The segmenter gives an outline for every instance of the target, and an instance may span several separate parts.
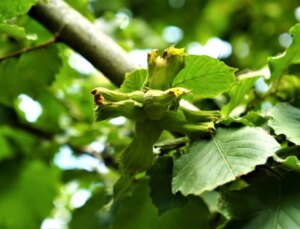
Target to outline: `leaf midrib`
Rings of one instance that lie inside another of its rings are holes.
[[[226,163],[226,164],[228,167],[230,171],[234,178],[235,177],[236,177],[234,173],[234,171],[230,164],[225,155],[221,149],[221,148],[216,140],[214,136],[212,136],[212,140],[213,138],[214,143],[216,146],[218,150],[219,153],[220,151],[220,154]]]

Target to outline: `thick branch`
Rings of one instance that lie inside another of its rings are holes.
[[[39,1],[38,4],[31,9],[30,15],[46,27],[53,33],[58,35],[59,40],[65,43],[83,56],[89,61],[115,84],[118,86],[122,83],[125,73],[129,72],[138,67],[130,58],[128,54],[109,37],[105,34],[98,30],[85,18],[75,10],[61,0],[48,0],[48,2]]]

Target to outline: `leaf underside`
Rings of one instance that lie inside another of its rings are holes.
[[[256,228],[264,229],[275,228],[273,229],[292,228],[300,228],[300,217],[299,219],[300,209],[299,178],[299,173],[288,173],[284,179],[280,180],[273,177],[268,177],[251,186],[248,187],[240,191],[231,191],[224,193],[223,200],[227,209],[233,218],[224,228],[229,229],[258,229]]]
[[[300,145],[300,109],[294,107],[290,105],[284,103],[280,103],[271,109],[270,115],[272,118],[268,123],[270,127],[271,127],[275,130],[276,134],[283,134],[292,142],[296,144]]]

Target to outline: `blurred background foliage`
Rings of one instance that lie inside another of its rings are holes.
[[[226,0],[228,1],[216,0],[209,1],[201,0],[171,0],[159,1],[161,0],[147,1],[138,0],[128,1],[118,0],[105,3],[102,1],[91,1],[91,9],[95,16],[102,22],[109,23],[108,29],[115,38],[128,50],[144,48],[165,48],[167,45],[175,43],[179,46],[186,47],[188,50],[194,48],[193,52],[201,52],[201,46],[209,45],[214,46],[222,46],[217,42],[211,39],[214,38],[221,39],[221,41],[228,42],[231,46],[228,51],[223,46],[215,56],[220,57],[230,65],[242,68],[259,68],[263,66],[267,57],[283,51],[285,47],[289,45],[290,39],[287,33],[287,28],[289,28],[299,20],[299,3],[293,0],[288,2],[271,0],[262,1],[256,0],[252,1],[246,0]]]
[[[110,206],[113,186],[119,177],[116,168],[116,157],[129,142],[133,134],[133,124],[121,117],[106,122],[94,123],[93,101],[89,91],[98,86],[116,88],[101,73],[96,70],[84,59],[64,44],[53,42],[51,34],[38,23],[25,14],[16,11],[14,16],[1,18],[0,29],[0,181],[1,188],[0,193],[0,228],[38,228],[40,224],[44,228],[68,228],[99,228],[99,218],[104,226],[111,223],[113,212],[106,207],[99,212],[100,206]],[[268,57],[279,54],[290,44],[291,40],[288,29],[300,20],[300,3],[295,0],[284,1],[272,0],[154,0],[150,1],[136,0],[115,0],[111,1],[95,0],[66,0],[71,5],[101,30],[110,35],[144,67],[146,62],[146,53],[153,48],[163,49],[174,43],[179,47],[186,47],[187,52],[193,54],[205,54],[221,59],[234,68],[256,70],[265,66]],[[142,196],[149,191],[142,185],[132,186],[128,193],[140,191]],[[28,52],[22,52],[27,48],[41,45],[41,48]],[[130,206],[131,197],[126,197],[126,203]],[[25,0],[29,6],[34,1]],[[120,221],[112,224],[119,225]],[[115,193],[123,192],[119,189]],[[117,220],[123,217],[118,215]]]

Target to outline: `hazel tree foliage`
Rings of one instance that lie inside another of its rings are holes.
[[[143,229],[206,228],[300,228],[300,201],[298,184],[300,167],[300,106],[299,51],[300,31],[298,2],[258,1],[249,2],[231,1],[153,1],[145,2],[121,0],[112,1],[62,0],[1,0],[0,5],[0,166],[0,228],[14,229],[27,228],[113,228]]]

